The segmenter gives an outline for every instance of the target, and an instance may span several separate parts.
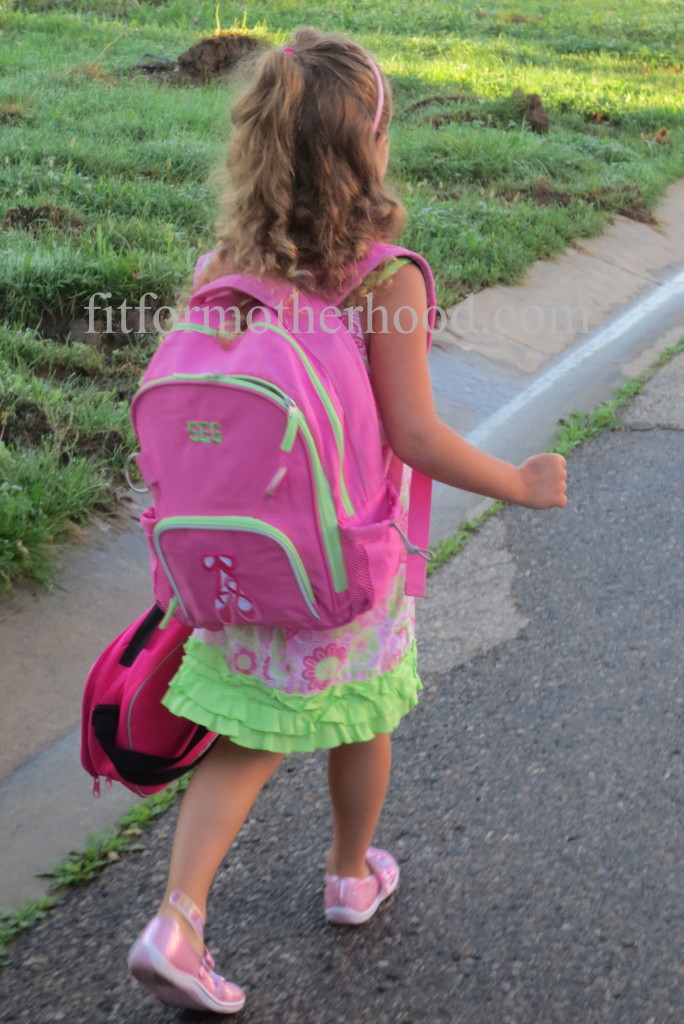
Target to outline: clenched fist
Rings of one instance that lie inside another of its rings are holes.
[[[519,470],[522,478],[522,497],[517,503],[531,509],[545,509],[565,506],[567,502],[566,491],[567,472],[565,457],[554,453],[545,453],[532,456],[523,463]]]

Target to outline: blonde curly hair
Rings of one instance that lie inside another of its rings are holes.
[[[404,207],[382,181],[377,163],[373,125],[378,101],[378,85],[368,53],[343,35],[298,29],[288,50],[272,50],[258,57],[249,85],[232,108],[232,128],[226,164],[227,178],[216,229],[217,251],[201,273],[202,284],[232,270],[256,275],[284,278],[303,290],[338,297],[352,264],[362,259],[374,241],[393,241],[403,228],[406,218]],[[384,100],[377,132],[387,131],[392,115],[391,91],[383,74]]]

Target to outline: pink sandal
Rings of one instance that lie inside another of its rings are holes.
[[[356,925],[364,923],[374,915],[379,906],[397,887],[399,880],[399,867],[394,858],[386,851],[371,847],[367,851],[366,860],[372,874],[364,879],[325,874],[324,906],[326,919],[333,923]]]
[[[135,978],[143,984],[165,1005],[198,1010],[208,1010],[225,1014],[238,1012],[245,1005],[245,994],[237,985],[230,983],[213,971],[214,961],[205,946],[202,957],[195,952],[186,938],[178,922],[158,914],[147,926],[132,946],[128,959],[129,969]],[[203,939],[204,921],[196,905],[182,892],[174,891],[168,901],[189,923],[199,938]]]

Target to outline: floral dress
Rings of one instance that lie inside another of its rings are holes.
[[[259,625],[227,625],[220,631],[195,630],[187,644],[184,659],[162,703],[172,712],[199,723],[245,747],[281,752],[308,751],[371,739],[374,735],[392,732],[402,717],[416,704],[421,685],[417,672],[414,633],[414,599],[405,595],[405,560],[389,591],[373,608],[346,625],[333,629],[291,629]],[[404,466],[400,490],[403,515],[402,529],[406,529],[410,469]],[[357,321],[354,336],[367,368],[368,362],[363,334]],[[390,449],[385,448],[387,466],[392,457]]]

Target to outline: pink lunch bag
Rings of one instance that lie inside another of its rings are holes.
[[[82,703],[81,764],[94,779],[93,795],[100,796],[100,777],[117,781],[141,796],[157,792],[195,766],[209,750],[217,736],[197,724],[172,714],[160,703],[170,681],[180,666],[184,645],[192,630],[172,618],[162,629],[163,611],[154,605],[109,644],[95,662],[87,677]]]

